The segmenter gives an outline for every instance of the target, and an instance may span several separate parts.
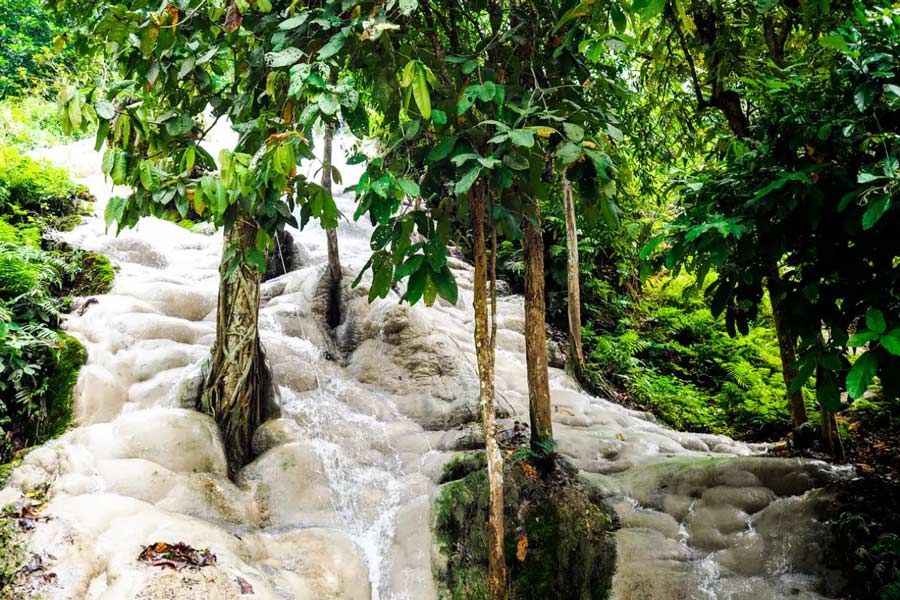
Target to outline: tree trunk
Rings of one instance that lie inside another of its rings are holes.
[[[525,290],[525,326],[526,356],[531,428],[531,446],[533,451],[539,454],[546,454],[546,444],[553,439],[551,416],[545,319],[543,246],[542,234],[539,228],[540,220],[540,208],[537,200],[534,200],[535,210],[534,216],[536,223],[526,220],[524,230]]]
[[[777,266],[773,265],[767,277],[767,285],[782,365],[782,372],[788,397],[792,425],[794,429],[794,435],[795,445],[798,441],[797,429],[807,421],[807,415],[802,390],[790,392],[795,378],[794,367],[796,360],[796,340],[789,330],[781,313],[781,303],[783,299],[782,284]]]
[[[469,208],[472,221],[475,274],[474,282],[475,343],[479,376],[481,409],[486,452],[489,487],[488,551],[489,559],[488,588],[488,600],[507,600],[504,547],[503,482],[503,460],[497,440],[494,410],[494,378],[495,354],[488,322],[487,294],[488,290],[488,271],[485,234],[485,187],[479,184],[469,195]]]
[[[820,405],[820,411],[822,426],[822,440],[825,447],[829,454],[837,461],[845,461],[845,455],[843,446],[837,426],[834,414]]]
[[[585,368],[581,331],[580,290],[580,267],[575,207],[571,185],[564,171],[562,175],[563,198],[566,222],[567,256],[567,288],[569,339],[568,365],[576,379],[580,381],[584,380]]]
[[[327,319],[329,327],[333,328],[338,326],[341,322],[340,297],[340,285],[342,277],[342,271],[340,261],[337,232],[336,228],[326,228],[329,287],[329,303],[327,313]],[[332,167],[334,127],[330,124],[326,124],[324,133],[322,170],[321,185],[328,193],[332,194]]]
[[[251,436],[265,417],[263,402],[268,375],[259,339],[258,320],[260,273],[245,261],[237,257],[238,264],[228,276],[225,260],[220,265],[220,279],[216,327],[216,339],[212,354],[211,367],[200,400],[200,409],[214,418],[223,435],[230,476],[249,461],[251,456]],[[253,246],[259,225],[249,217],[243,217],[226,229],[224,238],[226,250],[229,246],[244,249]]]

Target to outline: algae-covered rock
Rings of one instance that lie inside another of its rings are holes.
[[[529,599],[602,599],[608,596],[615,562],[615,544],[611,534],[615,526],[612,513],[597,493],[577,480],[574,468],[560,458],[553,473],[542,475],[525,459],[507,461],[504,474],[505,548],[510,600]],[[457,474],[461,477],[443,485],[435,503],[435,535],[436,541],[435,572],[440,598],[458,600],[486,598],[488,483],[482,455],[475,453],[450,462],[445,470],[443,481]]]

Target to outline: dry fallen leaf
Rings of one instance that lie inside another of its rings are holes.
[[[241,577],[237,575],[236,580],[239,587],[240,595],[254,594],[254,590],[252,586],[248,581]]]
[[[148,546],[145,546],[137,559],[151,566],[169,567],[179,571],[185,567],[197,568],[207,566],[215,566],[217,557],[207,549],[196,549],[184,543],[169,544],[165,542],[157,542]]]

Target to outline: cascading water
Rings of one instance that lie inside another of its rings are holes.
[[[27,549],[43,557],[54,578],[33,582],[44,598],[238,598],[246,581],[256,598],[416,600],[433,597],[431,507],[442,465],[458,450],[477,447],[477,386],[472,335],[472,271],[465,262],[449,259],[461,291],[457,306],[407,307],[394,294],[369,306],[365,290],[348,286],[369,255],[370,226],[344,220],[338,231],[344,274],[339,350],[323,322],[319,286],[326,264],[325,232],[314,223],[293,234],[298,260],[291,272],[262,284],[261,336],[280,394],[281,417],[263,425],[254,437],[255,460],[229,482],[215,424],[190,406],[212,340],[221,237],[149,218],[114,238],[96,216],[65,236],[70,243],[106,254],[120,267],[113,291],[68,320],[67,329],[84,341],[90,356],[77,388],[77,428],[29,454],[0,495],[1,504],[48,485],[47,522],[38,523]],[[670,431],[648,416],[584,394],[564,372],[553,367],[551,377],[557,450],[579,467],[585,480],[605,491],[620,517],[613,596],[620,600],[828,598],[839,588],[839,573],[828,569],[819,547],[828,536],[821,517],[830,500],[820,488],[841,474],[821,463],[751,457],[764,450],[721,437]],[[509,295],[499,298],[497,384],[499,405],[514,418],[527,420],[522,298]],[[218,555],[218,566],[176,573],[144,566],[136,560],[141,545],[161,540],[209,548]],[[100,199],[97,214],[110,191],[98,174],[100,158],[84,143],[46,151],[47,158],[71,167]],[[341,197],[338,208],[352,215],[352,199]],[[345,182],[355,175],[344,166]]]

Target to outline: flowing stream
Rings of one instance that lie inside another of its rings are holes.
[[[471,267],[459,259],[449,260],[462,292],[456,307],[439,300],[433,308],[401,306],[397,293],[368,305],[366,279],[357,290],[348,286],[368,257],[371,227],[344,219],[338,232],[346,283],[342,298],[344,319],[335,342],[325,328],[319,283],[326,268],[325,232],[315,224],[295,232],[292,271],[263,284],[260,320],[263,343],[278,386],[282,416],[263,425],[253,439],[258,457],[229,482],[218,432],[210,419],[190,409],[214,331],[221,234],[149,218],[117,237],[105,232],[101,217],[92,217],[64,237],[68,243],[109,256],[119,270],[112,293],[82,304],[69,318],[65,328],[84,342],[90,356],[77,386],[77,428],[29,454],[0,495],[0,504],[47,485],[47,520],[37,524],[27,550],[43,557],[45,577],[34,577],[33,588],[51,599],[194,598],[350,599],[415,600],[437,597],[432,577],[431,507],[442,465],[457,451],[477,447],[477,384],[472,336]],[[653,418],[585,394],[558,368],[550,369],[558,450],[580,468],[584,479],[606,491],[621,520],[613,596],[622,600],[828,598],[838,596],[842,575],[827,566],[824,517],[832,500],[822,488],[842,472],[818,462],[757,457],[765,450],[718,436],[676,432],[658,425]],[[522,298],[506,294],[499,299],[497,386],[501,407],[512,419],[527,420]],[[216,553],[216,567],[177,572],[145,566],[136,560],[143,544],[181,541]],[[84,142],[39,153],[71,170],[98,197],[97,216],[112,192],[99,173],[100,157]],[[354,210],[352,198],[340,197],[338,206],[348,217]],[[346,183],[359,175],[347,166],[341,169]]]

